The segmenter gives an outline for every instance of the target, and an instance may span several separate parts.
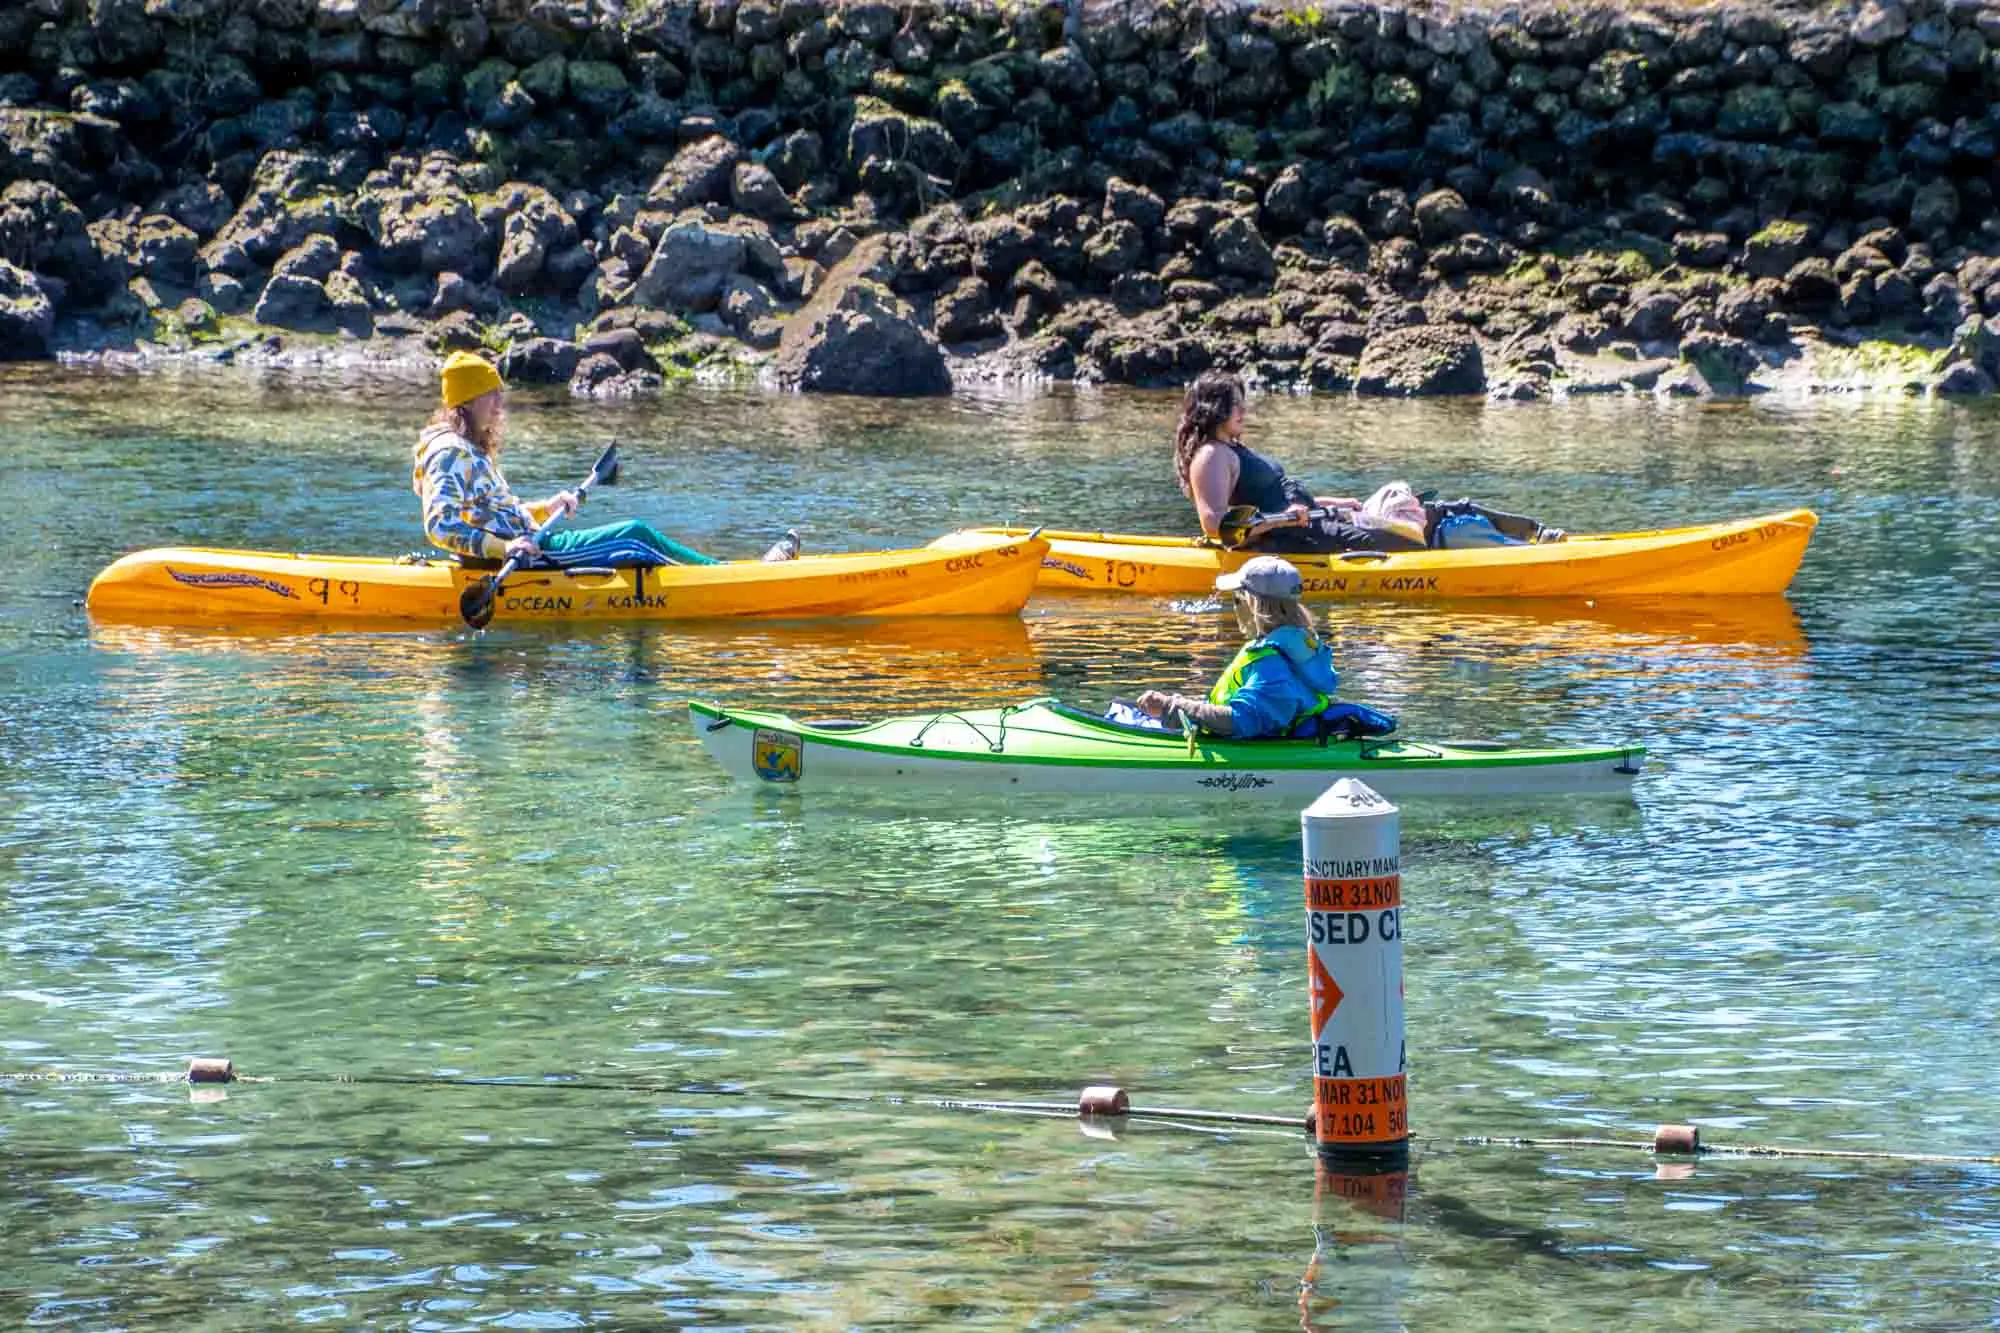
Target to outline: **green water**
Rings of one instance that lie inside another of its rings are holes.
[[[1071,1099],[1085,1083],[1122,1083],[1139,1103],[1296,1116],[1309,1100],[1296,822],[1285,810],[1229,821],[1166,806],[732,789],[687,730],[687,696],[856,712],[1054,693],[1082,702],[1205,680],[1232,650],[1224,617],[1163,604],[1033,603],[1020,623],[658,627],[316,636],[92,626],[77,605],[93,571],[127,548],[179,543],[397,553],[419,543],[405,457],[428,386],[210,374],[118,378],[41,368],[0,373],[0,486],[10,587],[0,603],[0,1070],[149,1075],[215,1053],[264,1078],[211,1101],[176,1083],[0,1081],[0,1324],[11,1327],[1281,1328],[1966,1328],[2000,1318],[2000,1173],[1978,1165],[1711,1159],[1680,1167],[1628,1152],[1466,1146],[1461,1135],[1647,1137],[1662,1120],[1698,1121],[1710,1141],[1979,1154],[2000,1151],[1996,853],[2000,853],[2000,456],[1989,411],[1911,402],[1713,408],[1594,402],[1551,408],[1259,400],[1252,436],[1324,488],[1352,492],[1399,475],[1590,530],[1813,506],[1824,518],[1789,602],[1729,606],[1342,608],[1325,613],[1349,694],[1394,708],[1413,734],[1649,743],[1634,802],[1406,811],[1404,850],[1414,1169],[1401,1207],[1317,1199],[1310,1151],[1296,1134],[1143,1122],[1094,1138],[1069,1120],[940,1109],[934,1098]],[[1182,529],[1164,452],[1173,399],[1132,393],[908,405],[692,392],[633,407],[518,405],[509,473],[531,493],[574,479],[607,435],[625,442],[625,484],[591,500],[602,518],[643,514],[705,549],[751,555],[792,524],[816,551],[911,542],[969,522]]]

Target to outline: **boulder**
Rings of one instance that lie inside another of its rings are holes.
[[[0,178],[44,180],[76,198],[84,198],[97,186],[97,172],[117,159],[125,141],[117,123],[101,116],[62,113],[45,110],[0,107]]]
[[[1843,284],[1860,273],[1879,274],[1893,270],[1897,266],[1889,256],[1875,246],[1863,243],[1857,243],[1842,252],[1834,262],[1834,273]]]
[[[1716,317],[1726,331],[1739,337],[1754,337],[1761,331],[1773,308],[1772,302],[1765,293],[1753,287],[1733,287],[1723,293],[1716,301]]]
[[[1828,304],[1839,299],[1840,282],[1831,263],[1823,258],[1817,256],[1800,260],[1786,271],[1782,282],[1786,297],[1793,306],[1810,307]]]
[[[1102,277],[1109,279],[1145,267],[1146,249],[1144,236],[1137,224],[1120,218],[1107,224],[1091,235],[1084,245],[1084,258],[1090,269]]]
[[[688,216],[669,226],[662,234],[630,298],[641,304],[695,311],[711,310],[718,304],[731,277],[744,269],[747,249],[743,236]]]
[[[1681,304],[1680,298],[1670,293],[1655,291],[1639,295],[1625,311],[1624,330],[1627,336],[1643,343],[1669,340],[1678,336],[1675,319]]]
[[[521,295],[531,290],[549,269],[548,280],[561,287],[567,277],[573,282],[577,274],[563,272],[560,264],[551,265],[551,258],[577,245],[578,229],[573,219],[547,191],[536,187],[518,187],[514,205],[501,224],[501,241],[493,279],[504,292]]]
[[[1855,43],[1868,48],[1882,47],[1896,41],[1909,32],[1910,26],[1907,10],[1899,0],[1868,0],[1854,19],[1850,31]]]
[[[1720,268],[1730,259],[1730,237],[1727,232],[1675,232],[1674,237],[1674,260],[1691,268]]]
[[[165,193],[158,201],[156,209],[190,230],[203,241],[214,235],[229,218],[233,211],[228,195],[211,180],[196,180],[186,182]]]
[[[777,338],[771,335],[779,328],[776,321],[783,311],[769,290],[756,280],[744,274],[736,274],[729,279],[719,302],[719,311],[726,325],[740,338],[752,345],[761,348],[775,345]]]
[[[1960,201],[1957,191],[1948,179],[1929,180],[1917,190],[1911,203],[1909,217],[1911,230],[1919,237],[1928,237],[1946,231],[1957,222],[1960,215]]]
[[[859,181],[869,175],[868,163],[909,165],[919,173],[949,183],[957,174],[963,155],[944,126],[933,120],[904,113],[879,98],[865,96],[855,99],[844,147],[846,164],[850,177]]]
[[[1490,237],[1476,232],[1469,232],[1435,247],[1431,255],[1432,266],[1441,274],[1448,276],[1466,272],[1488,272],[1506,268],[1509,253]]]
[[[1975,312],[1975,303],[1968,298],[1951,275],[1940,272],[1921,289],[1926,321],[1936,328],[1949,330],[1958,328],[1967,317]]]
[[[201,275],[195,287],[201,299],[220,314],[240,313],[249,302],[249,291],[241,279],[226,273],[211,272]]]
[[[1103,213],[1107,220],[1127,220],[1147,231],[1163,225],[1168,207],[1159,196],[1143,186],[1132,184],[1114,175],[1106,183]]]
[[[1964,321],[1955,331],[1946,358],[1948,363],[1970,363],[1992,378],[2000,379],[2000,331],[1985,319],[1975,316]]]
[[[771,221],[783,221],[801,217],[801,211],[788,195],[774,172],[760,163],[745,161],[736,164],[733,170],[730,194],[733,205],[738,211]]]
[[[583,342],[582,349],[586,359],[602,356],[611,358],[621,371],[641,368],[658,369],[645,346],[644,338],[638,329],[630,326],[610,328],[591,333]]]
[[[1778,277],[1783,275],[1804,256],[1811,238],[1811,230],[1803,223],[1787,219],[1780,219],[1769,223],[1746,241],[1744,262],[1747,270],[1753,277]]]
[[[1109,381],[1144,387],[1180,387],[1214,362],[1212,352],[1198,339],[1187,335],[1168,311],[1158,311],[1103,329],[1089,340],[1085,353]]]
[[[136,271],[154,279],[182,286],[192,286],[196,276],[195,262],[200,241],[194,231],[165,214],[150,214],[141,218],[132,230],[130,262]]]
[[[1984,369],[1970,361],[1958,360],[1947,364],[1934,385],[1934,392],[1940,396],[1983,396],[1995,392],[1995,381]]]
[[[490,244],[488,235],[469,199],[453,191],[390,190],[363,194],[359,207],[361,221],[375,244],[375,258],[391,272],[459,273],[478,278],[490,271]]]
[[[322,331],[331,326],[333,310],[325,288],[322,283],[300,273],[273,273],[258,301],[251,317],[259,324],[306,331]]]
[[[366,289],[358,277],[350,271],[336,270],[327,276],[321,284],[326,296],[331,322],[339,331],[365,339],[373,332],[373,314]]]
[[[879,258],[880,238],[869,238],[831,271],[817,296],[785,326],[776,363],[777,380],[782,386],[801,391],[894,396],[941,395],[950,391],[951,380],[939,342],[916,322],[912,311],[884,286],[864,275]]]
[[[1697,370],[1708,388],[1718,396],[1740,396],[1755,387],[1748,384],[1748,378],[1761,364],[1755,352],[1741,339],[1723,334],[1699,331],[1686,336],[1681,345],[1682,360]]]
[[[54,326],[54,303],[33,273],[0,259],[0,360],[42,359],[49,354],[49,342]]]
[[[1280,234],[1294,234],[1314,219],[1313,191],[1304,167],[1295,161],[1283,168],[1262,197],[1264,214]]]
[[[1893,318],[1917,309],[1922,303],[1921,294],[1916,284],[1904,272],[1896,271],[1876,276],[1873,291],[1873,304],[1876,314],[1884,318]]]
[[[1482,354],[1472,334],[1460,326],[1424,324],[1391,329],[1372,337],[1364,349],[1356,381],[1356,391],[1365,395],[1394,396],[1481,394],[1487,389]]]
[[[341,255],[339,247],[329,236],[313,235],[285,253],[274,266],[273,276],[299,277],[315,283],[323,282],[338,267]]]
[[[647,194],[648,206],[667,211],[677,211],[710,202],[722,202],[728,198],[735,167],[742,155],[736,144],[720,134],[712,134],[680,149],[656,177]]]
[[[1456,190],[1440,189],[1426,194],[1418,199],[1414,209],[1416,226],[1423,242],[1428,245],[1435,245],[1472,230],[1474,223],[1473,214],[1463,197]]]
[[[501,360],[500,371],[509,382],[544,384],[563,384],[570,380],[584,354],[582,349],[570,341],[548,337],[534,337],[511,342]]]
[[[1224,273],[1266,281],[1275,276],[1276,266],[1272,251],[1250,218],[1241,215],[1228,218],[1217,224],[1209,236],[1209,250],[1218,268]]]
[[[934,307],[933,329],[942,343],[955,343],[979,340],[999,334],[1001,329],[987,283],[977,278],[965,278],[938,298]]]
[[[15,180],[0,193],[0,256],[33,272],[59,278],[72,286],[72,296],[89,303],[117,282],[117,271],[104,263],[80,210],[54,185],[40,180]]]

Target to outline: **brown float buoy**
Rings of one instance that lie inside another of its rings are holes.
[[[1122,1088],[1110,1085],[1088,1086],[1081,1092],[1078,1103],[1078,1115],[1083,1116],[1123,1116],[1129,1113],[1129,1098]]]
[[[1657,1128],[1652,1148],[1656,1154],[1698,1155],[1700,1151],[1700,1132],[1696,1125],[1663,1124]]]

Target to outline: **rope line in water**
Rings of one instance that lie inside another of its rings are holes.
[[[915,1105],[937,1109],[1052,1116],[1156,1120],[1308,1130],[1307,1118],[1177,1107],[1130,1106],[1118,1089],[1087,1088],[1083,1102],[914,1097],[897,1094],[871,1094],[574,1078],[560,1075],[533,1077],[320,1073],[308,1071],[279,1077],[238,1075],[228,1060],[196,1060],[181,1072],[138,1072],[0,1071],[0,1085],[37,1083],[127,1085],[150,1084],[301,1084],[371,1086],[513,1088],[549,1091],[589,1091],[729,1097],[757,1095],[772,1100]],[[2000,1155],[1789,1147],[1773,1145],[1693,1143],[1691,1150],[1662,1148],[1661,1142],[1590,1137],[1551,1137],[1465,1136],[1413,1142],[1479,1148],[1620,1150],[1667,1156],[1796,1159],[1962,1165],[2000,1165]],[[1110,1099],[1092,1104],[1092,1094],[1116,1094],[1115,1110]]]
[[[1766,1145],[1702,1144],[1695,1149],[1696,1156],[1794,1158],[1921,1163],[2000,1165],[2000,1155],[1951,1154],[1886,1150],[1843,1150],[1811,1147],[1801,1148]],[[1533,1148],[1605,1148],[1655,1152],[1655,1144],[1642,1141],[1593,1138],[1529,1138],[1473,1136],[1451,1140],[1454,1144],[1476,1147]]]

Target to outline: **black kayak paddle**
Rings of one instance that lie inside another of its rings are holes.
[[[1241,505],[1228,508],[1219,521],[1220,545],[1227,549],[1240,549],[1250,538],[1250,531],[1258,525],[1283,520],[1282,526],[1292,526],[1294,521],[1290,512],[1260,513],[1253,505]],[[1311,506],[1308,511],[1308,522],[1315,519],[1337,517],[1349,511],[1333,507]]]
[[[458,599],[461,618],[470,628],[483,629],[491,622],[505,582],[518,569],[520,558],[510,556],[495,573],[465,588]],[[615,442],[606,447],[594,464],[589,475],[575,490],[579,508],[592,487],[599,484],[614,484],[619,468],[618,447]],[[532,533],[536,543],[561,520],[562,515],[553,515]]]

